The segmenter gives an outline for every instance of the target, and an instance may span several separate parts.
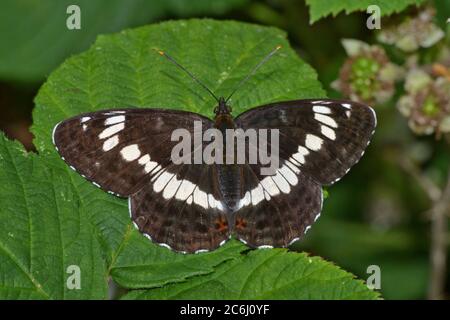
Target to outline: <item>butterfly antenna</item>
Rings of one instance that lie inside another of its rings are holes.
[[[279,45],[274,49],[259,62],[245,78],[241,80],[231,93],[226,99],[225,102],[228,102],[229,100],[234,94],[243,84],[247,82],[249,78],[255,74],[257,70],[271,58],[278,50],[282,48],[282,47],[283,46]]]
[[[167,54],[163,51],[154,49],[156,51],[162,56],[166,58],[186,73],[197,83],[201,86],[208,92],[213,96],[216,101],[219,102],[219,100],[215,94],[204,84],[197,78],[188,70],[177,62],[176,60]]]

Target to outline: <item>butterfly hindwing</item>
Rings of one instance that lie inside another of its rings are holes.
[[[240,205],[235,215],[235,222],[234,231],[238,239],[252,247],[285,247],[297,240],[304,234],[320,213],[322,208],[322,190],[320,185],[309,177],[304,175],[296,168],[283,163],[274,176],[260,176],[259,171],[255,171],[248,165],[241,166],[242,174],[242,187]]]
[[[172,165],[153,178],[153,188],[143,188],[130,198],[130,214],[140,231],[158,243],[165,245],[179,252],[196,252],[210,250],[216,248],[227,240],[230,234],[227,217],[227,211],[221,199],[221,195],[217,188],[217,174],[215,165],[187,165],[179,166]]]

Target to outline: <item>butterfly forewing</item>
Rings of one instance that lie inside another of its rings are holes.
[[[263,128],[279,130],[279,148],[280,160],[288,161],[301,168],[302,172],[322,185],[329,185],[341,178],[361,157],[369,142],[375,128],[376,122],[375,114],[371,108],[362,104],[344,100],[326,100],[300,100],[276,103],[252,109],[238,116],[236,122],[239,127],[246,128]]]
[[[209,119],[193,113],[188,112],[157,109],[124,109],[122,110],[108,110],[85,114],[63,121],[55,127],[53,139],[59,153],[66,162],[79,173],[105,190],[121,196],[129,196],[150,182],[151,177],[165,167],[171,164],[171,150],[177,142],[171,140],[172,131],[180,127],[192,132],[194,121],[201,121],[205,128],[211,127],[212,123]]]

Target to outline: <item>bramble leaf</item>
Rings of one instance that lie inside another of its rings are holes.
[[[234,112],[239,113],[250,107],[271,102],[306,97],[321,97],[325,95],[313,69],[298,58],[294,51],[290,49],[284,33],[277,29],[233,22],[221,22],[210,20],[191,20],[158,24],[106,36],[100,36],[91,49],[68,60],[49,77],[36,98],[33,131],[36,137],[35,143],[39,151],[56,155],[51,139],[52,129],[57,122],[80,113],[123,106],[176,108],[199,112],[211,116],[215,100],[181,71],[156,53],[154,49],[166,50],[194,73],[219,95],[226,95],[261,59],[277,45],[284,45],[282,52],[261,68],[245,87],[236,93],[233,104]],[[193,274],[205,273],[202,262],[193,269],[172,268],[162,265],[163,273],[149,272],[149,266],[156,265],[162,261],[171,260],[175,266],[178,256],[159,248],[137,233],[133,237],[125,201],[113,198],[121,203],[111,214],[112,218],[100,213],[93,213],[93,217],[99,225],[101,240],[113,261],[110,272],[120,284],[127,287],[151,287],[174,281],[180,281]],[[105,193],[85,181],[84,187],[99,196],[106,197]],[[157,257],[149,251],[148,247],[157,247]],[[229,256],[235,255],[243,248],[239,245]],[[70,172],[72,179],[81,179],[77,173]],[[116,220],[120,221],[120,225],[114,225]],[[116,257],[118,249],[121,253]]]
[[[149,290],[134,290],[123,297],[126,299],[240,299],[377,299],[379,294],[368,289],[366,285],[360,280],[355,280],[353,276],[330,263],[318,257],[309,257],[303,253],[292,253],[280,248],[270,250],[259,250],[251,252],[237,260],[227,262],[217,267],[215,272],[208,275],[191,278],[187,281]]]
[[[88,213],[80,204],[81,198],[73,191],[76,187],[68,176],[65,168],[53,165],[43,157],[32,154],[27,154],[19,143],[8,141],[0,132],[0,275],[0,299],[47,299],[54,298],[63,299],[88,298],[95,299],[104,298],[107,292],[107,285],[105,277],[107,266],[102,257],[102,249],[95,236],[95,228],[90,221]],[[81,290],[69,290],[65,284],[69,275],[66,271],[72,265],[76,265],[82,270]]]
[[[313,23],[331,14],[334,16],[343,11],[347,14],[357,11],[361,11],[366,12],[367,8],[372,5],[376,5],[379,6],[382,16],[389,15],[403,11],[406,8],[411,5],[422,5],[426,0],[394,0],[396,1],[388,0],[306,0],[307,5],[310,7],[310,23]]]
[[[246,109],[270,102],[311,97],[324,97],[325,93],[317,79],[317,75],[311,67],[298,58],[297,54],[290,48],[285,33],[276,28],[264,27],[243,23],[206,20],[188,20],[151,25],[106,36],[100,36],[92,47],[87,51],[69,59],[54,72],[40,90],[35,102],[34,121],[32,130],[36,137],[35,144],[39,151],[52,150],[51,135],[54,124],[66,118],[85,112],[118,107],[156,107],[182,109],[197,112],[211,117],[216,103],[212,97],[182,71],[155,52],[155,49],[166,51],[199,78],[217,95],[228,95],[241,79],[266,55],[278,45],[282,45],[283,49],[259,70],[244,87],[237,91],[231,102],[234,114],[238,114]]]

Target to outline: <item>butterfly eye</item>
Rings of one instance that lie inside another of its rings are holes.
[[[218,107],[215,107],[214,109],[214,113],[217,114],[218,112]]]

